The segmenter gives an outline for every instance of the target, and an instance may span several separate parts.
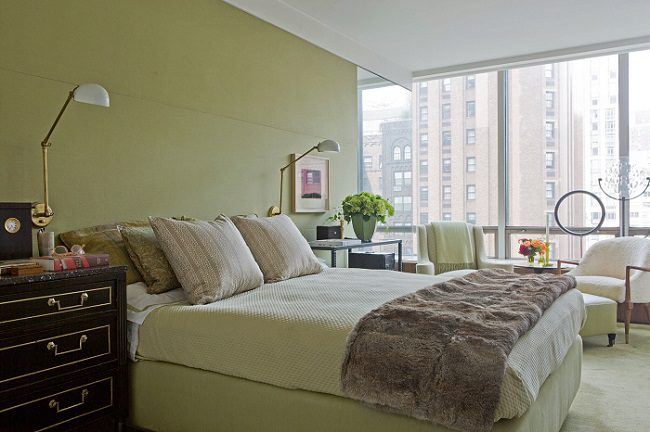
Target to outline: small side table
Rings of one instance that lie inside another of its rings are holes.
[[[514,272],[521,275],[525,274],[529,274],[536,273],[534,274],[549,273],[555,273],[557,270],[557,263],[551,261],[551,265],[543,267],[538,265],[529,265],[526,263],[514,263],[513,266]],[[562,265],[561,269],[561,273],[563,274],[569,271],[571,267]]]
[[[337,246],[310,246],[312,250],[326,250],[331,252],[331,267],[336,267],[336,252],[340,250],[346,250],[350,252],[354,249],[385,245],[396,244],[398,251],[398,257],[397,266],[399,271],[403,271],[402,246],[402,239],[387,239],[381,240],[367,242],[363,242],[351,245]]]

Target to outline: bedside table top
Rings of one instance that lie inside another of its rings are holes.
[[[0,276],[0,287],[27,283],[42,282],[53,280],[65,279],[74,277],[85,276],[89,276],[98,274],[115,273],[126,271],[126,266],[98,266],[94,267],[62,271],[46,271],[46,272],[34,275],[20,276]]]

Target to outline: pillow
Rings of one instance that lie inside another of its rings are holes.
[[[257,262],[264,276],[265,282],[276,282],[307,274],[319,273],[323,268],[306,241],[291,219],[282,214],[277,216],[257,218],[234,217],[233,222],[241,233]]]
[[[111,265],[123,265],[128,266],[126,280],[127,284],[139,282],[143,280],[141,276],[138,272],[133,262],[130,258],[123,240],[117,228],[117,224],[107,224],[61,233],[58,238],[69,248],[74,244],[83,245],[85,252],[90,253],[104,253],[109,254],[109,261]],[[134,221],[132,222],[123,222],[119,224],[123,226],[144,227],[149,225],[147,221]]]
[[[119,231],[125,243],[127,251],[137,269],[144,279],[147,286],[147,293],[152,294],[160,294],[180,287],[180,284],[175,275],[157,240],[152,228],[150,226],[144,227],[138,227],[118,226]]]
[[[226,216],[220,215],[214,222],[198,221],[181,221],[157,217],[150,217],[150,223],[163,251],[188,297],[191,304],[203,304],[226,298],[238,293],[259,287],[263,284],[263,275],[238,230]]]

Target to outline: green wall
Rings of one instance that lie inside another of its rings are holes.
[[[300,153],[325,138],[337,139],[343,148],[340,154],[325,153],[331,162],[331,201],[333,205],[356,189],[357,164],[356,147],[356,66],[217,0],[180,1],[133,0],[0,0],[0,201],[42,201],[40,144],[71,89],[78,83],[97,82],[110,91],[110,109],[72,102],[50,140],[50,201],[56,215],[49,229],[58,232],[80,227],[154,215],[186,215],[206,219],[221,213],[231,214],[254,213],[263,215],[278,200],[279,168],[288,162],[290,153]],[[315,236],[315,226],[325,221],[326,214],[290,215],[309,239]],[[290,203],[289,181],[285,181],[285,203]]]

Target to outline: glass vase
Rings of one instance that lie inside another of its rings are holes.
[[[528,254],[527,261],[528,259],[528,264],[529,266],[533,266],[534,264],[534,257],[535,259],[534,255],[530,254],[529,256]]]

